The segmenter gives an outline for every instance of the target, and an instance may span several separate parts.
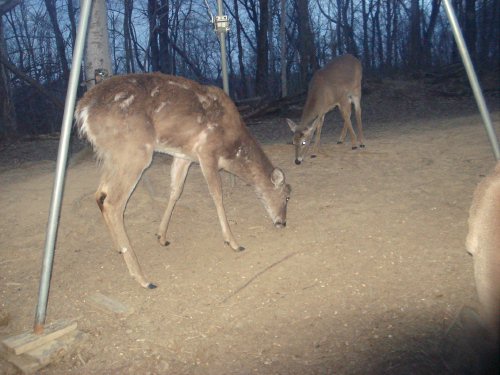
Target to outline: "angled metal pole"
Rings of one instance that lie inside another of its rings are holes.
[[[59,145],[54,184],[50,206],[41,276],[39,287],[39,295],[35,318],[34,331],[37,334],[43,334],[46,315],[47,305],[56,239],[59,220],[62,196],[64,185],[67,157],[78,84],[87,29],[92,0],[82,0],[80,14],[80,19],[72,62],[72,66],[69,79]]]
[[[457,45],[459,51],[468,76],[469,81],[470,83],[486,129],[496,160],[500,160],[500,150],[496,133],[491,121],[490,115],[481,90],[471,59],[458,22],[453,8],[449,0],[443,0],[444,5]]]

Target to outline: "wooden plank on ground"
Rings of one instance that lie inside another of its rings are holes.
[[[118,301],[100,293],[95,293],[89,297],[88,301],[93,305],[98,308],[107,312],[123,315],[129,315],[133,313],[133,309]]]
[[[38,335],[33,333],[34,332],[23,333],[19,335],[6,338],[2,342],[3,346],[7,351],[18,355],[34,349],[49,342],[67,334],[72,331],[76,330],[78,324],[69,320],[61,320],[45,326],[43,334]]]
[[[61,358],[69,352],[77,343],[81,343],[83,340],[87,338],[87,335],[80,331],[76,330],[64,336],[50,342],[42,346],[30,351],[29,351],[24,354],[36,360],[40,365],[46,365],[55,361]]]
[[[52,363],[74,350],[76,346],[88,339],[88,335],[78,330],[74,330],[63,336],[34,349],[19,355],[4,350],[0,351],[0,356],[15,366],[24,374],[32,374],[51,363]]]

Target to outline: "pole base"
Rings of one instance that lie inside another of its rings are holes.
[[[72,322],[67,320],[63,320],[54,323],[42,329],[43,334],[36,334],[32,332],[21,334],[3,339],[0,348],[0,356],[15,366],[25,374],[32,374],[51,363],[61,358],[67,354],[76,346],[87,339],[88,335],[78,330],[76,322]]]

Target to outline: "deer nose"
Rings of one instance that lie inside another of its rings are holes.
[[[276,228],[282,228],[286,227],[286,222],[276,222],[275,225]]]
[[[296,165],[300,165],[301,163],[302,162],[298,159],[295,159],[295,163]]]

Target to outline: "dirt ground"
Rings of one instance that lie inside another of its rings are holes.
[[[130,277],[121,256],[111,248],[111,240],[93,196],[98,180],[98,170],[89,152],[76,153],[83,145],[75,140],[67,175],[46,322],[72,318],[88,338],[68,355],[38,372],[42,375],[61,374],[461,374],[472,373],[481,362],[461,316],[465,306],[477,308],[471,257],[465,251],[468,211],[475,186],[496,163],[473,98],[448,98],[433,96],[422,83],[386,81],[383,90],[369,92],[363,99],[366,149],[352,152],[349,145],[334,144],[341,130],[338,112],[328,115],[322,139],[322,154],[298,166],[294,165],[291,135],[282,115],[248,123],[274,164],[282,168],[292,189],[286,229],[275,229],[251,188],[238,179],[232,188],[227,174],[223,174],[225,207],[234,235],[247,250],[237,253],[224,246],[215,209],[198,166],[191,167],[182,198],[175,209],[169,232],[170,246],[161,248],[154,236],[168,197],[170,157],[158,155],[133,194],[125,215],[128,232],[145,273],[159,288],[145,291]],[[0,328],[1,337],[32,330],[58,140],[48,138],[0,144],[0,311],[6,318]],[[97,308],[89,299],[99,292],[130,307],[132,314],[117,314]],[[496,129],[500,135],[500,105],[498,97],[487,97]],[[0,359],[0,373],[11,375],[18,372],[12,365]],[[301,111],[288,113],[296,119]]]

